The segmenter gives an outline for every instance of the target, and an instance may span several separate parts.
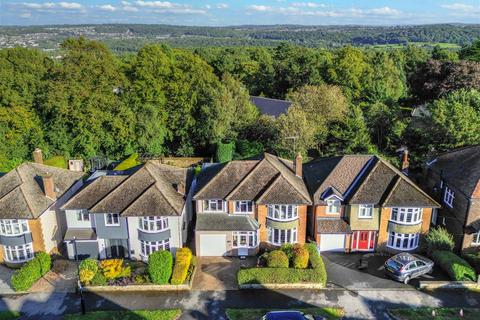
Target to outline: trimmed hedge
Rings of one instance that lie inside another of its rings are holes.
[[[215,157],[217,161],[218,162],[222,163],[231,161],[233,159],[233,155],[235,146],[235,142],[229,142],[225,143],[219,142],[218,144],[217,142],[216,155]]]
[[[309,264],[311,268],[316,269],[321,269],[326,275],[326,271],[325,266],[323,260],[320,255],[315,244],[313,243],[307,243],[309,244],[305,244],[305,248],[308,250],[309,254]]]
[[[472,281],[476,281],[476,274],[474,269],[464,260],[450,251],[437,251],[432,254],[433,260],[449,275],[452,280],[457,281],[466,281],[470,280]]]
[[[453,237],[446,229],[442,227],[437,227],[439,228],[431,229],[425,238],[426,244],[427,253],[430,257],[435,251],[453,251],[454,247],[454,241]]]
[[[289,261],[288,257],[285,252],[284,252],[280,250],[276,250],[269,252],[267,258],[267,266],[270,268],[288,268],[289,266]]]
[[[49,255],[44,252],[37,252],[34,258],[26,263],[18,270],[14,273],[11,279],[11,285],[15,291],[26,291],[37,281],[50,270],[51,266],[51,259]]]
[[[308,267],[309,259],[309,252],[304,246],[300,244],[296,244],[293,248],[293,255],[292,264],[293,268],[300,269],[304,269]]]
[[[326,275],[317,269],[304,269],[282,268],[251,268],[247,269],[241,269],[237,275],[238,285],[249,284],[277,284],[300,283],[319,283],[325,285],[326,283]]]
[[[172,275],[173,259],[171,252],[164,250],[153,252],[153,253],[149,255],[148,260],[148,266],[147,270],[151,280],[155,284],[168,284],[171,276]]]
[[[173,270],[171,281],[171,285],[179,285],[184,283],[187,277],[192,258],[192,251],[188,248],[179,248],[176,252],[175,264]]]
[[[476,270],[477,274],[480,274],[480,252],[478,253],[468,253],[463,255],[463,258]]]

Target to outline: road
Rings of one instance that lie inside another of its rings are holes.
[[[480,294],[466,291],[450,291],[424,292],[412,290],[364,290],[357,292],[342,290],[324,290],[320,291],[306,290],[288,290],[281,291],[259,290],[199,291],[195,290],[190,292],[162,293],[144,293],[86,294],[86,301],[87,311],[100,310],[147,309],[180,308],[184,311],[181,320],[200,319],[225,319],[224,308],[294,308],[317,306],[339,306],[344,308],[346,313],[346,319],[387,319],[386,309],[393,307],[417,307],[421,306],[436,307],[442,306],[459,307],[480,307]],[[62,319],[61,314],[80,312],[80,302],[77,295],[57,293],[51,294],[40,293],[21,296],[3,297],[0,301],[0,310],[17,310],[23,312],[25,319]]]

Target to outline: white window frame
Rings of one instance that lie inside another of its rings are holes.
[[[341,213],[341,203],[340,199],[336,198],[337,197],[333,197],[331,198],[326,200],[327,205],[326,212],[328,214],[334,214],[336,215]],[[335,211],[331,210],[334,208],[338,208],[338,212],[336,209]]]
[[[162,250],[170,250],[170,239],[171,238],[160,241],[150,242],[149,241],[139,240],[140,244],[140,254],[144,259],[148,259],[148,257],[151,253]]]
[[[451,208],[453,208],[453,204],[455,196],[455,195],[454,191],[446,186],[445,188],[443,202]]]
[[[389,232],[388,235],[387,247],[398,250],[405,251],[409,251],[418,248],[419,240],[419,233],[403,234],[398,233],[394,232]]]
[[[413,225],[421,223],[423,218],[423,208],[407,207],[393,207],[391,211],[390,221],[400,224],[409,225]],[[411,221],[407,221],[410,215]]]
[[[105,226],[109,227],[112,226],[120,226],[120,215],[115,213],[108,213],[104,215],[105,221]],[[112,222],[113,223],[110,223],[108,222],[109,218],[107,217],[111,216]],[[116,216],[117,221],[115,224],[114,219]]]
[[[296,205],[274,204],[276,205],[268,205],[267,208],[267,217],[272,220],[279,221],[292,221],[298,219],[298,206]]]
[[[253,213],[253,205],[254,207],[253,201],[245,200],[242,200],[238,201],[234,201],[234,213],[237,214],[249,214]],[[250,206],[250,210],[249,208]]]
[[[374,206],[373,204],[361,204],[360,206],[359,204],[358,214],[358,218],[363,219],[369,219],[373,218],[373,214]],[[367,214],[368,213],[370,214]]]
[[[79,212],[77,212],[77,221],[81,222],[85,222],[90,221],[90,216],[88,212],[89,211],[83,210]]]
[[[478,232],[473,234],[472,245],[476,245],[474,246],[480,245],[480,231]]]
[[[224,200],[220,199],[207,199],[209,200],[204,200],[204,204],[203,202],[204,208],[204,212],[209,213],[213,213],[226,212],[226,203]],[[212,204],[215,203],[215,209],[212,209]],[[221,206],[219,209],[218,204],[221,204]]]
[[[0,234],[4,236],[16,236],[24,234],[30,232],[28,222],[28,220],[22,219],[4,219],[0,220]]]
[[[163,231],[169,229],[168,218],[169,217],[155,216],[146,216],[144,217],[139,217],[139,229],[144,232],[150,233],[154,233]]]
[[[33,244],[31,243],[26,243],[26,244],[18,246],[3,246],[3,248],[5,255],[5,261],[15,263],[20,263],[28,261],[34,258]],[[23,258],[20,258],[21,255],[23,255]]]
[[[280,246],[286,243],[290,243],[292,244],[297,243],[298,239],[298,232],[297,227],[290,229],[276,229],[271,227],[267,227],[268,238],[268,242],[274,245],[279,246]],[[283,237],[284,241],[282,241],[282,235],[283,233]]]
[[[254,248],[258,247],[258,236],[257,231],[234,231],[233,233],[232,248]],[[246,236],[247,245],[241,245],[239,244],[239,240],[241,236]]]

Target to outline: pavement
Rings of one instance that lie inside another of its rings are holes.
[[[15,269],[12,269],[0,264],[0,295],[5,294],[10,294],[14,293],[13,289],[11,287],[11,283],[10,281],[11,277],[15,271]]]

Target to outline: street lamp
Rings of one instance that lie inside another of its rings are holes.
[[[82,314],[84,315],[86,314],[85,299],[84,301],[83,291],[83,287],[80,280],[80,270],[78,260],[77,247],[76,242],[76,238],[74,235],[73,240],[74,254],[77,267],[78,286],[80,295],[81,309]]]

